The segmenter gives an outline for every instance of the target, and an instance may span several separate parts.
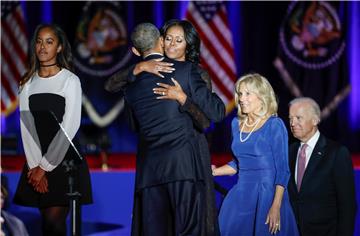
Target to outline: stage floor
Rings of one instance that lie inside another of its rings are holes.
[[[133,203],[134,171],[111,171],[107,172],[97,171],[91,171],[91,178],[93,191],[94,203],[82,207],[82,235],[97,236],[129,236],[131,227],[131,212]],[[40,236],[40,219],[37,209],[18,206],[10,203],[9,211],[16,215],[24,221],[31,235]],[[19,172],[5,172],[4,174],[8,179],[11,200],[19,178]],[[234,183],[236,179],[233,177],[216,177],[216,181],[227,188],[231,187]],[[360,207],[360,170],[355,170],[358,205]],[[358,210],[356,229],[355,235],[360,235],[360,219]],[[221,200],[220,194],[217,193],[217,197],[218,205]]]
[[[91,177],[93,196],[93,204],[89,205],[84,205],[82,208],[82,235],[91,235],[95,236],[116,235],[123,236],[130,235],[132,205],[133,201],[134,176],[135,176],[133,171],[111,171],[107,172],[97,171],[91,171]],[[37,209],[28,207],[23,207],[11,203],[8,210],[24,221],[31,235],[37,236],[41,236],[40,227],[40,216]],[[20,176],[20,172],[5,172],[4,174],[8,179],[10,193],[9,198],[11,200],[16,189],[17,183]]]
[[[132,158],[125,158],[121,161],[115,162],[111,158],[109,163],[112,168],[106,172],[100,170],[101,162],[97,159],[88,158],[89,166],[91,166],[91,178],[94,204],[82,206],[82,235],[97,236],[126,236],[130,235],[131,225],[131,214],[133,203],[134,180],[135,176],[134,167],[135,163]],[[40,236],[40,217],[37,209],[10,204],[8,210],[24,221],[29,231],[30,235]],[[7,159],[5,164],[2,156],[3,175],[7,177],[9,188],[9,199],[11,200],[15,191],[20,174],[19,170],[9,169],[10,166],[17,167],[16,169],[23,164],[24,160],[16,164],[13,158],[12,166]],[[236,176],[232,177],[216,177],[214,180],[229,190],[236,180]],[[360,207],[360,167],[357,162],[353,164],[356,166],[355,171],[356,184],[358,208]],[[358,210],[355,235],[360,235],[360,215]],[[214,164],[224,164],[230,157],[222,158],[215,159]],[[216,193],[218,207],[222,199],[219,193]]]

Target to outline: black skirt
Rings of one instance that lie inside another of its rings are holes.
[[[92,195],[89,170],[87,165],[86,160],[80,161],[74,148],[70,145],[65,155],[63,160],[55,169],[50,172],[46,172],[48,183],[48,193],[39,193],[35,191],[31,184],[28,183],[27,172],[28,174],[28,167],[25,163],[14,198],[14,203],[21,205],[42,208],[57,206],[69,206],[69,198],[67,194],[69,191],[69,185],[67,168],[67,164],[71,161],[79,160],[75,165],[77,168],[73,171],[74,183],[73,192],[77,191],[81,194],[80,201],[81,204],[88,204],[92,203]],[[34,94],[29,97],[29,108],[31,112],[22,114],[22,118],[33,117],[34,124],[30,123],[26,125],[35,125],[37,138],[39,138],[41,151],[43,156],[47,152],[50,144],[58,133],[61,132],[60,127],[65,111],[65,107],[66,99],[60,95],[48,93],[42,93],[38,94]],[[77,137],[72,140],[78,148]]]
[[[29,169],[27,165],[24,165],[18,185],[14,198],[14,203],[20,205],[40,208],[44,208],[56,206],[69,206],[69,198],[67,194],[69,191],[69,174],[66,166],[72,158],[72,152],[68,151],[63,161],[51,172],[45,172],[48,179],[48,193],[39,193],[35,191],[31,184],[28,183],[27,173]],[[85,159],[80,163],[75,164],[76,168],[73,172],[74,182],[74,192],[77,191],[81,194],[80,199],[81,204],[92,204],[92,194],[90,176],[88,166]]]

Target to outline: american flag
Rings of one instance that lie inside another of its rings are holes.
[[[232,36],[229,26],[226,8],[223,2],[205,1],[191,1],[188,6],[186,17],[195,27],[199,34],[202,42],[200,56],[202,65],[209,73],[212,80],[212,85],[214,90],[221,98],[225,104],[227,113],[229,113],[234,107],[234,84],[236,80],[236,68],[233,45]]]
[[[28,42],[25,23],[24,16],[20,3],[15,1],[3,1],[1,5],[1,114],[7,115],[16,109],[18,103],[17,100],[18,88],[19,80],[26,70],[26,66],[28,47]]]

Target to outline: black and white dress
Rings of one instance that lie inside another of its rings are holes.
[[[66,164],[70,160],[75,160],[77,168],[75,174],[75,190],[81,192],[81,204],[87,204],[92,203],[92,197],[89,170],[86,161],[80,161],[69,140],[73,140],[80,126],[81,116],[81,103],[82,93],[80,81],[78,77],[67,69],[61,69],[56,75],[46,78],[41,78],[37,73],[24,85],[19,94],[20,106],[20,121],[22,140],[27,162],[24,166],[15,195],[14,200],[16,204],[41,208],[55,206],[66,206],[70,203],[67,195],[69,188],[66,168]],[[38,166],[46,171],[46,175],[48,179],[48,193],[43,194],[36,192],[33,188],[27,181],[27,174],[28,170]]]

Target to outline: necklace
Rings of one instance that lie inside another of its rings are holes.
[[[242,143],[248,140],[253,132],[254,132],[255,129],[260,122],[261,120],[260,118],[252,125],[253,127],[247,136],[243,139],[242,136],[243,130],[245,126],[245,124],[248,126],[246,123],[247,123],[247,117],[246,119],[242,126],[240,130],[240,136],[239,134],[240,139],[240,143],[241,141]]]
[[[40,67],[48,67],[57,65],[59,63],[53,63],[55,64],[44,65],[40,65]]]

